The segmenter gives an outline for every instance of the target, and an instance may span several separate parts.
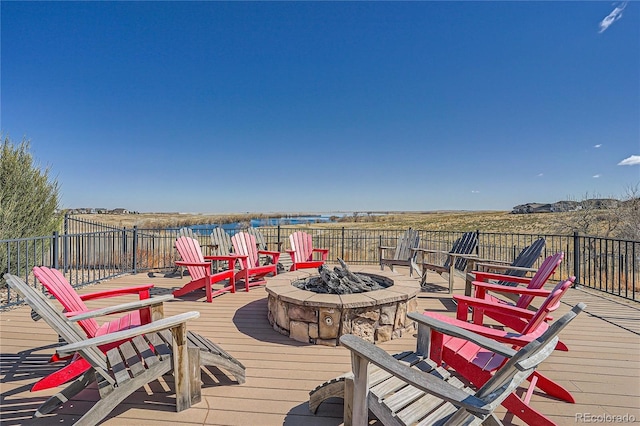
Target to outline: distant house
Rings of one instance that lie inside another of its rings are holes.
[[[131,213],[126,209],[122,208],[117,208],[112,210],[108,213],[115,214],[127,214]]]

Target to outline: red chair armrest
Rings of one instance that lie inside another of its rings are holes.
[[[140,297],[140,299],[145,299],[149,297],[149,289],[155,285],[153,284],[146,284],[137,286],[114,289],[101,291],[85,294],[80,295],[80,299],[84,301],[96,299],[113,297],[130,294],[138,294]]]
[[[504,293],[508,293],[534,296],[547,297],[551,292],[550,290],[540,289],[529,289],[525,287],[515,287],[497,284],[482,282],[475,281],[471,283],[477,288],[481,288],[487,291],[492,291]]]
[[[259,250],[258,249],[258,254],[261,254],[275,256],[279,256],[280,254],[281,253],[277,251]]]
[[[519,277],[494,273],[478,271],[471,272],[475,275],[475,281],[479,281],[481,282],[487,280],[495,280],[504,281],[522,284],[529,284],[532,278],[523,277]]]
[[[179,266],[194,266],[207,267],[211,265],[211,262],[195,262],[179,261],[175,261],[175,264]]]
[[[231,255],[220,255],[204,256],[204,259],[209,260],[232,261],[234,261],[240,259],[246,258],[249,256],[243,255],[229,254]]]

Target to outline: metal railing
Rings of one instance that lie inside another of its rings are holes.
[[[32,266],[45,265],[60,269],[75,287],[130,273],[174,271],[177,258],[174,242],[180,231],[176,228],[162,229],[114,228],[102,224],[67,218],[62,233],[55,233],[51,236],[5,240],[0,240],[0,269],[23,277],[27,282],[38,285],[31,272]],[[511,262],[521,250],[538,238],[545,238],[546,246],[535,267],[548,255],[561,251],[565,251],[565,259],[553,278],[560,279],[575,274],[577,284],[639,302],[640,280],[640,242],[580,235],[511,234],[478,232],[479,242],[477,253],[480,257]],[[315,247],[329,248],[329,259],[343,258],[349,264],[379,264],[379,246],[394,246],[405,230],[389,230],[334,228],[314,228],[286,225],[259,228],[270,248],[286,250],[289,246],[288,235],[299,230],[312,234]],[[421,247],[445,251],[449,250],[456,239],[462,235],[462,231],[420,231]],[[19,303],[19,299],[5,284],[0,289],[0,308]],[[210,228],[199,226],[196,235],[206,255],[210,242],[210,235],[215,225]]]

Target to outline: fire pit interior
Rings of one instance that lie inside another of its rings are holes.
[[[399,337],[405,333],[415,331],[414,323],[406,318],[407,312],[414,311],[417,307],[416,296],[420,290],[419,283],[416,279],[389,271],[383,271],[371,266],[348,267],[338,258],[340,265],[333,268],[324,266],[316,270],[302,270],[278,275],[268,279],[266,289],[268,293],[268,318],[275,330],[301,342],[334,346],[338,344],[338,340],[341,335],[351,333],[371,342],[380,342]]]

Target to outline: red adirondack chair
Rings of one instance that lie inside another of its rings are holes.
[[[291,246],[291,250],[286,250],[290,255],[293,263],[289,271],[294,271],[299,269],[314,268],[318,268],[326,262],[329,250],[324,248],[314,248],[311,235],[302,231],[298,231],[291,234],[289,238]],[[313,253],[320,253],[321,257],[321,260],[313,260]]]
[[[187,237],[179,237],[176,241],[175,245],[182,259],[182,260],[174,262],[179,266],[185,266],[192,280],[179,289],[174,290],[173,295],[179,297],[186,294],[201,288],[205,289],[207,302],[212,302],[213,296],[228,292],[235,293],[235,287],[234,264],[238,257],[230,255],[203,256],[198,240]],[[221,260],[229,262],[229,269],[220,272],[212,273],[211,268],[211,260]],[[224,281],[229,280],[228,285],[213,291],[213,284]]]
[[[234,249],[234,253],[239,259],[241,264],[241,268],[235,275],[235,279],[244,281],[246,291],[249,291],[250,287],[266,283],[265,276],[269,274],[277,275],[277,264],[281,253],[276,251],[258,250],[255,237],[247,232],[237,232],[231,239]],[[259,258],[260,253],[271,257],[271,264],[260,265]]]
[[[138,294],[140,300],[149,299],[149,291],[153,284],[101,291],[87,294],[79,295],[60,271],[56,269],[41,266],[32,268],[34,275],[47,290],[52,295],[58,300],[65,310],[68,317],[91,311],[84,302],[90,300],[113,297],[130,294]],[[108,322],[99,325],[94,318],[78,321],[79,325],[90,338],[99,336],[127,329],[151,322],[151,314],[149,309],[145,308],[138,311],[134,311]],[[90,367],[83,359],[77,359],[61,369],[42,379],[35,384],[32,389],[34,391],[57,386],[76,376]],[[105,351],[117,346],[121,342],[116,342],[105,346]],[[61,360],[55,354],[50,361],[55,362]]]
[[[432,312],[424,312],[424,315],[444,321],[512,346],[517,350],[540,336],[549,326],[545,320],[550,312],[554,311],[559,305],[562,296],[574,281],[575,277],[562,281],[553,289],[537,311],[533,311],[497,303],[491,307],[486,303],[485,311],[492,310],[498,311],[526,320],[526,326],[513,330],[508,329],[502,330],[486,326],[469,323]],[[432,330],[431,335],[429,356],[434,361],[452,368],[476,386],[480,387],[490,379],[495,371],[506,362],[505,358],[460,338],[444,335]],[[521,400],[514,392],[501,404],[513,414],[531,425],[553,425],[554,423],[534,408],[529,405],[531,395],[536,387],[550,395],[568,402],[575,402],[570,392],[559,384],[536,371],[529,379],[531,383],[528,390]],[[566,350],[562,345],[558,344],[555,349]]]
[[[559,252],[546,258],[536,272],[532,278],[519,277],[485,272],[474,272],[476,279],[471,283],[475,290],[474,297],[454,295],[454,299],[458,302],[457,318],[466,321],[468,317],[468,308],[475,299],[483,299],[492,304],[499,304],[510,305],[520,308],[527,309],[535,297],[547,297],[551,292],[542,288],[553,274],[564,258],[564,252]],[[517,328],[516,324],[510,324],[513,317],[508,315],[504,315],[499,311],[494,310],[484,311],[481,304],[475,304],[472,317],[474,324],[483,324],[483,319],[485,315],[512,328]],[[492,295],[488,292],[504,293],[519,296],[515,304]],[[504,281],[516,284],[516,286],[506,285],[484,282],[490,280]],[[517,285],[526,283],[526,288]]]

